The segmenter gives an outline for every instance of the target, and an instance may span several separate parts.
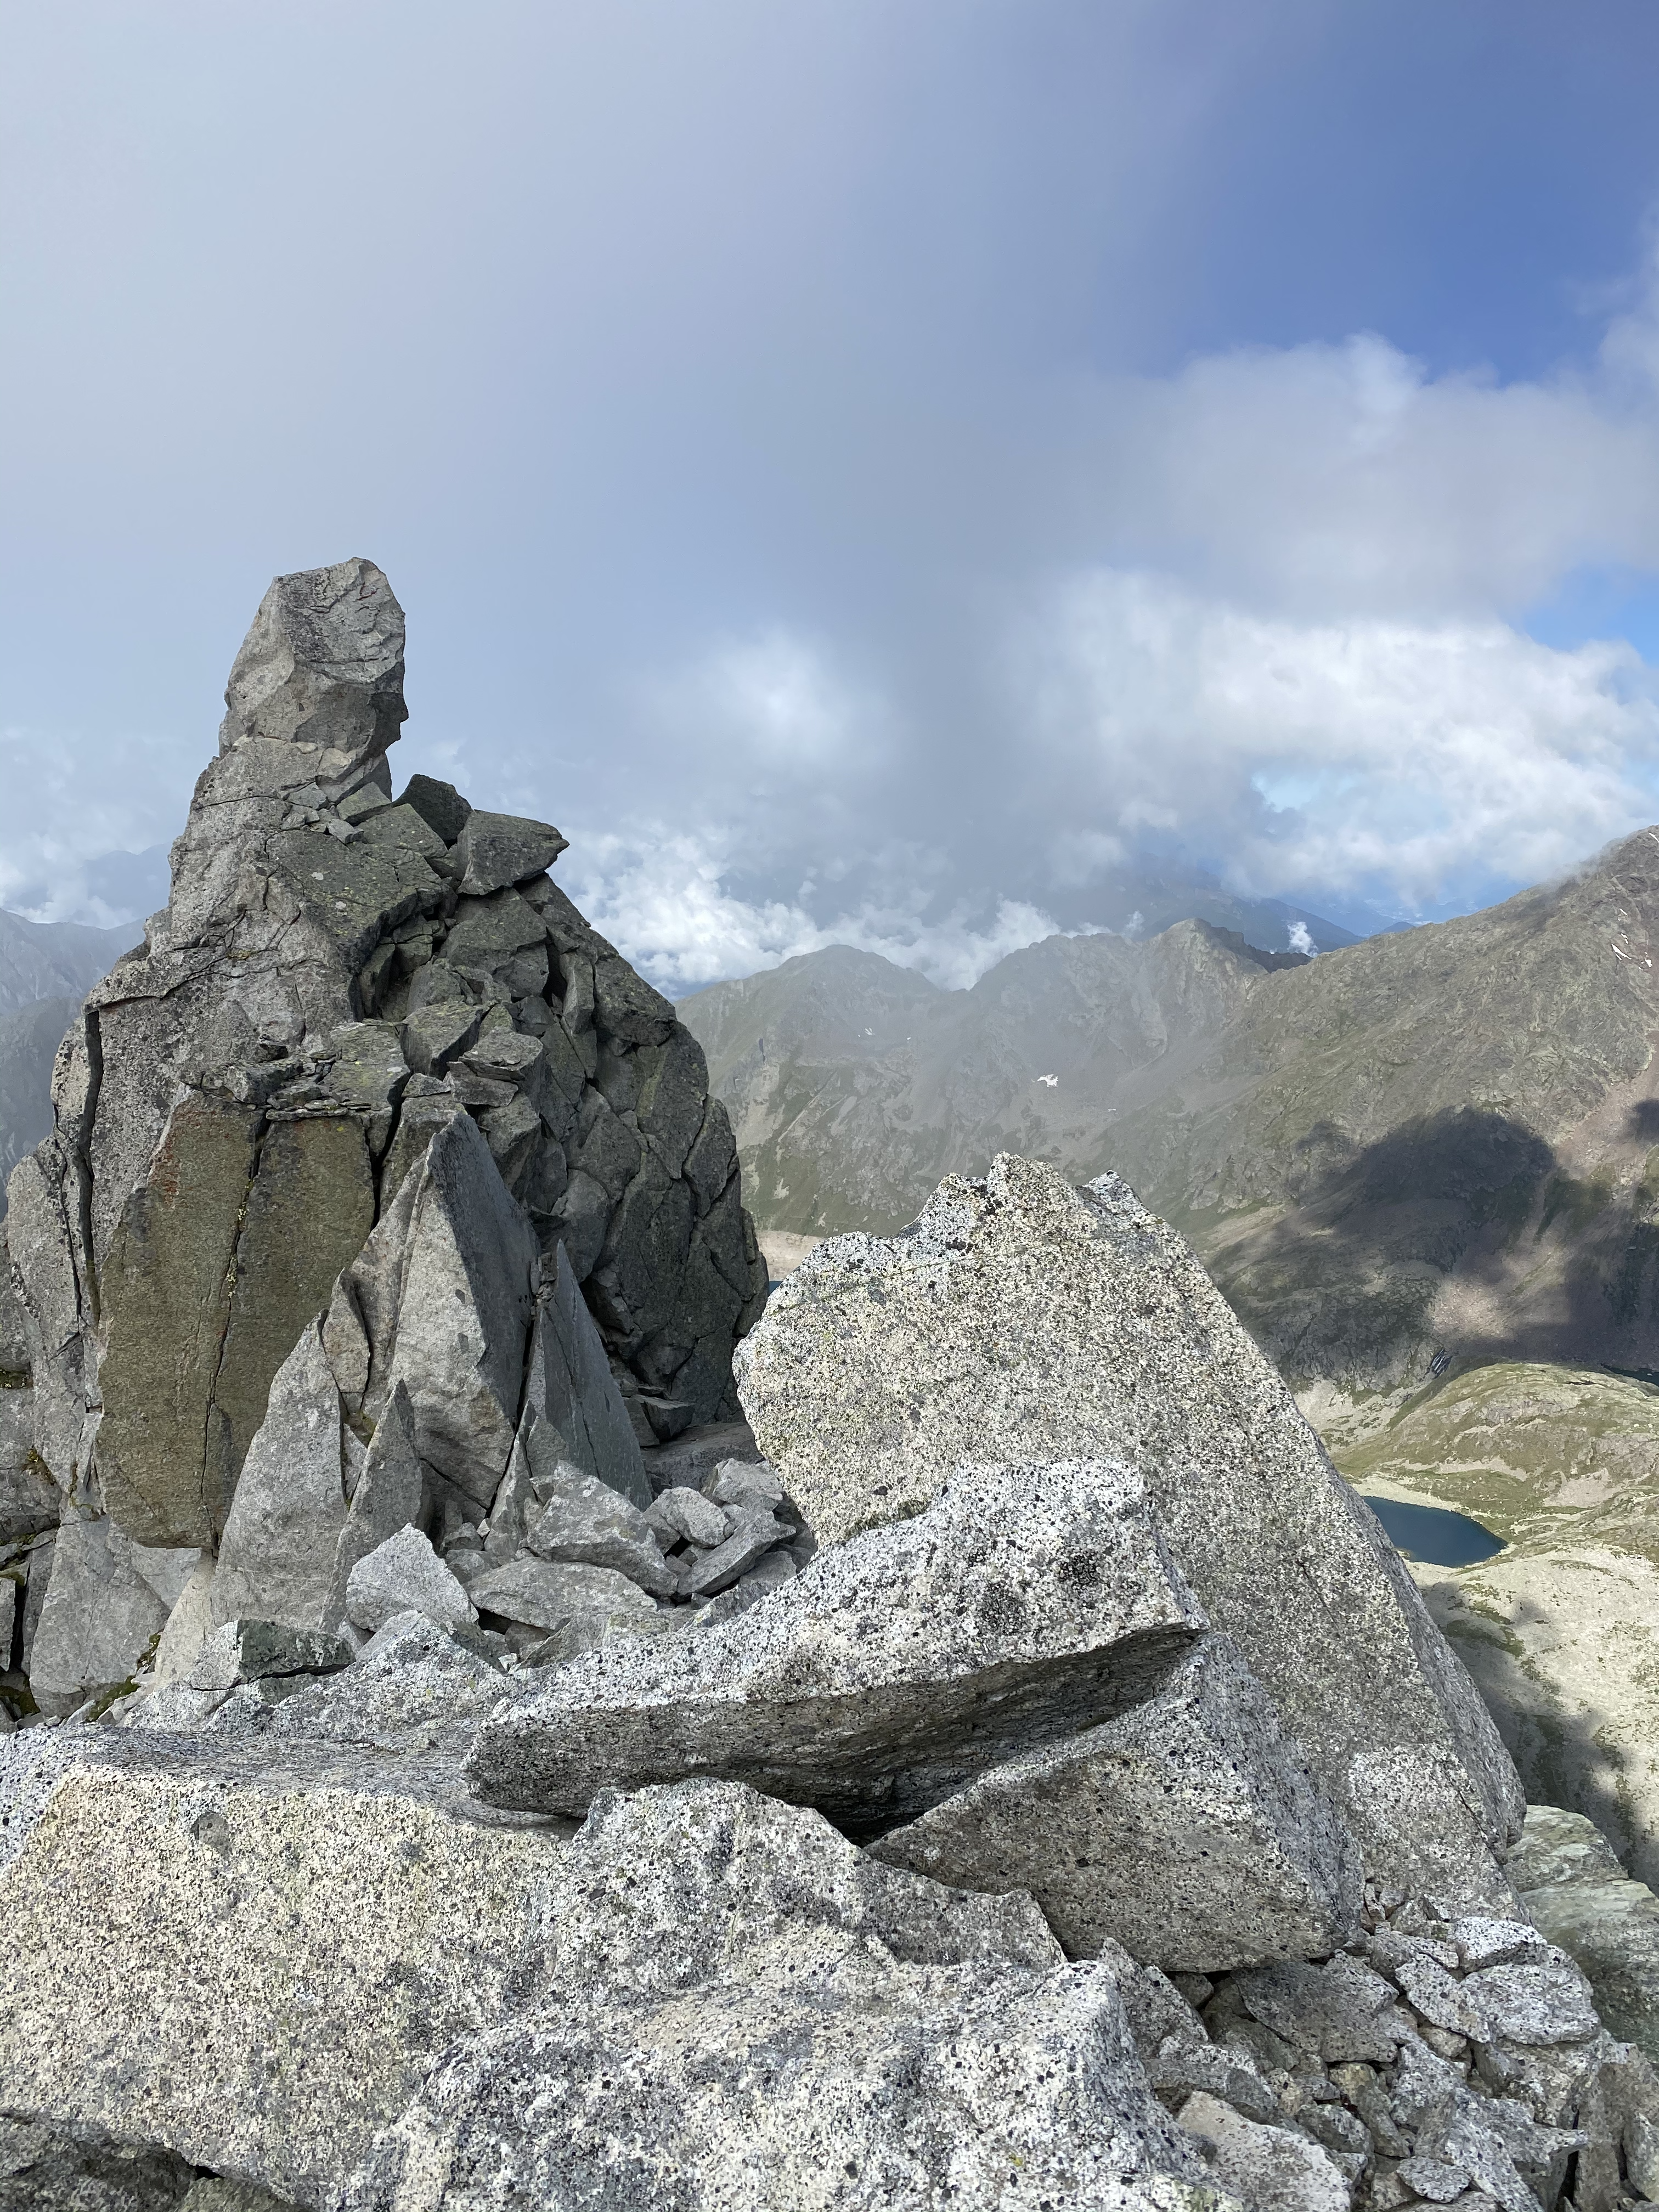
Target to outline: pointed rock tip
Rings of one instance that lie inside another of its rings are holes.
[[[233,665],[225,694],[228,711],[221,732],[222,752],[256,738],[303,744],[350,758],[386,750],[408,714],[403,700],[404,616],[383,572],[374,562],[358,557],[315,569],[278,575],[267,590]]]

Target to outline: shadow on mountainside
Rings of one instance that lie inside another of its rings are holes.
[[[1323,1376],[1355,1388],[1392,1389],[1425,1378],[1438,1354],[1468,1366],[1510,1358],[1616,1364],[1648,1364],[1659,1320],[1659,1230],[1606,1183],[1573,1179],[1548,1143],[1493,1110],[1457,1108],[1404,1123],[1370,1146],[1357,1146],[1330,1124],[1318,1126],[1296,1146],[1285,1178],[1291,1209],[1229,1238],[1224,1223],[1209,1236],[1193,1224],[1206,1264],[1257,1340],[1293,1383]]]

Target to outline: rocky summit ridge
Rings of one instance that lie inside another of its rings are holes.
[[[1053,1166],[1002,1152],[981,1179],[945,1178],[901,1235],[832,1242],[768,1302],[728,1127],[695,1041],[553,884],[562,836],[417,778],[394,799],[385,757],[402,720],[403,620],[380,571],[357,561],[273,584],[232,672],[224,731],[175,854],[172,901],[77,1016],[57,1064],[52,1133],[13,1171],[0,1351],[0,2204],[55,2212],[1382,2212],[1429,2203],[1477,2212],[1601,2212],[1659,2194],[1659,2012],[1585,1936],[1591,1891],[1637,1890],[1568,1815],[1531,1808],[1483,1705],[1397,1558],[1180,1236],[1111,1176],[1078,1189]]]

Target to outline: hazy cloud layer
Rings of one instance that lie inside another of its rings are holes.
[[[1595,26],[1474,0],[1455,38],[1440,10],[1275,0],[1247,19],[1211,0],[1098,7],[1079,0],[830,0],[479,5],[298,1],[283,11],[75,0],[61,11],[11,10],[9,87],[0,94],[1,278],[21,342],[0,354],[0,404],[15,426],[0,547],[1,903],[108,921],[106,852],[165,842],[213,745],[222,674],[270,574],[363,551],[384,563],[410,614],[410,723],[401,764],[452,775],[476,799],[553,817],[574,840],[561,872],[617,941],[678,989],[840,939],[960,981],[1048,927],[1124,927],[1123,864],[1148,848],[1309,907],[1433,915],[1552,873],[1658,811],[1659,315],[1643,226],[1659,176],[1632,81],[1659,52],[1649,14],[1618,0]],[[1506,98],[1485,98],[1501,49]]]

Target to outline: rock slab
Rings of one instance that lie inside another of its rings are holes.
[[[1501,1890],[1492,1855],[1518,1831],[1523,1805],[1514,1769],[1480,1701],[1375,1522],[1341,1480],[1285,1389],[1178,1236],[1109,1175],[1079,1192],[1043,1164],[1000,1155],[982,1183],[947,1177],[913,1228],[890,1241],[846,1237],[818,1247],[777,1290],[736,1357],[740,1394],[758,1443],[823,1542],[924,1508],[963,1458],[1121,1457],[1142,1468],[1173,1557],[1215,1627],[1231,1635],[1365,1853],[1370,1871],[1405,1892],[1458,1891],[1472,1903]]]
[[[1275,1957],[1324,1958],[1354,1934],[1363,1897],[1359,1854],[1229,1638],[1205,1638],[1169,1683],[1148,1701],[1096,1727],[988,1770],[964,1789],[872,1846],[878,1857],[966,1888],[1032,1893],[1070,1956],[1092,1956],[1114,1940],[1138,1960],[1171,1972],[1212,1973]]]
[[[952,2206],[966,2212],[1052,2204],[1095,2212],[1195,2212],[1213,2204],[1196,2147],[1149,2094],[1110,1971],[1066,1963],[1029,1899],[971,1897],[872,1864],[811,1812],[783,1807],[733,1784],[704,1781],[600,1799],[564,1859],[549,1899],[535,2001],[516,2019],[450,2050],[399,2120],[381,2134],[343,2200],[349,2212],[479,2212],[510,2202],[531,2206],[671,2204],[684,2212],[774,2212],[780,2207]]]
[[[917,1814],[1013,1751],[1137,1705],[1163,1683],[1205,1624],[1152,1522],[1141,1480],[1121,1464],[1063,1462],[960,1470],[938,1500],[917,1519],[864,1534],[821,1556],[762,1603],[727,1623],[659,1642],[611,1645],[560,1671],[541,1698],[484,1729],[469,1767],[474,1787],[490,1802],[576,1814],[607,1784],[631,1787],[704,1773],[744,1780],[775,1796],[819,1806],[851,1832],[868,1834]]]

